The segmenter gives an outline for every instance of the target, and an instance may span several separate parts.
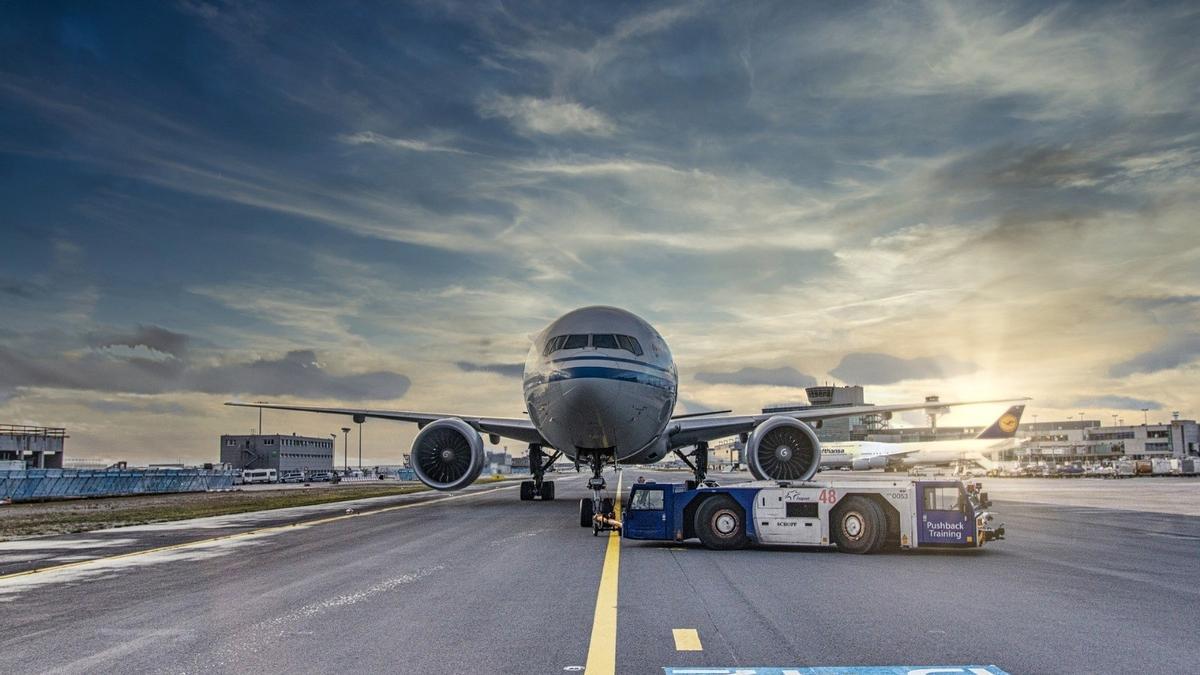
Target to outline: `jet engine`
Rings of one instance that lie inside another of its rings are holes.
[[[752,474],[759,480],[809,480],[816,472],[820,463],[820,442],[814,432],[807,424],[786,416],[774,416],[759,425],[747,439],[745,453],[747,464]]]
[[[852,461],[851,468],[856,471],[863,471],[873,469],[880,469],[888,467],[888,459],[885,455],[868,458],[858,458]]]
[[[410,455],[410,463],[418,479],[426,485],[437,490],[455,490],[468,486],[477,479],[486,461],[483,441],[479,433],[462,419],[447,418],[435,421],[425,426],[415,438]]]

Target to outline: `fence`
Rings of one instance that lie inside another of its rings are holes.
[[[63,469],[31,469],[19,471],[0,471],[0,500],[27,501],[74,498],[206,491],[232,488],[235,471],[190,469],[178,470],[85,470]]]

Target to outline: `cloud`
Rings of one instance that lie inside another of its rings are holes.
[[[236,393],[306,397],[320,397],[351,400],[379,400],[402,398],[409,388],[410,380],[404,375],[387,371],[378,371],[341,375],[330,373],[312,350],[294,350],[277,359],[261,359],[251,362],[196,370],[184,378],[190,389],[213,394]]]
[[[918,357],[907,359],[881,353],[862,352],[847,354],[834,369],[830,371],[831,375],[848,384],[867,385],[885,385],[907,380],[949,377],[976,371],[977,365],[949,358]]]
[[[135,331],[127,333],[113,333],[93,332],[88,334],[86,338],[89,345],[96,348],[101,348],[121,346],[133,349],[144,347],[159,353],[177,357],[181,357],[185,355],[190,340],[189,336],[154,325],[138,325]]]
[[[134,413],[145,413],[157,415],[182,415],[190,413],[189,409],[181,404],[173,402],[150,402],[138,403],[116,400],[96,400],[92,401],[82,401],[83,405],[95,411],[107,414]]]
[[[22,299],[33,299],[37,297],[39,289],[37,287],[27,283],[15,280],[0,279],[0,295],[6,295]]]
[[[615,129],[615,125],[601,113],[578,103],[561,99],[542,99],[531,97],[496,96],[480,102],[479,111],[485,117],[501,117],[509,120],[524,131],[550,135],[573,133],[600,135],[610,135]]]
[[[710,384],[774,386],[801,388],[817,385],[817,381],[813,376],[803,373],[792,367],[788,366],[773,368],[767,368],[747,366],[732,372],[698,372],[695,376],[696,380]]]
[[[1155,410],[1160,410],[1164,408],[1164,404],[1156,400],[1142,399],[1117,395],[1097,395],[1093,396],[1086,396],[1075,399],[1068,407],[1081,409],[1090,408],[1121,410],[1140,410],[1144,409]]]
[[[346,134],[338,136],[338,141],[351,145],[373,145],[400,150],[419,152],[435,152],[457,154],[471,154],[466,151],[453,147],[435,144],[420,140],[400,138],[395,138],[369,131]]]
[[[383,400],[403,397],[410,385],[410,379],[402,374],[386,371],[337,374],[330,372],[313,350],[293,350],[278,358],[263,358],[252,361],[217,365],[194,364],[180,358],[160,360],[95,351],[80,356],[54,355],[39,358],[0,347],[0,388],[37,387],[122,393],[155,394],[170,392],[196,392],[226,395],[242,394],[361,400]]]
[[[497,374],[506,377],[521,377],[524,372],[524,365],[519,363],[510,364],[496,363],[492,363],[482,364],[464,361],[459,361],[455,363],[458,368],[466,372],[479,372]]]
[[[1200,358],[1200,335],[1193,334],[1176,337],[1168,340],[1156,348],[1143,352],[1127,360],[1118,363],[1110,367],[1108,375],[1119,378],[1141,373],[1153,373],[1180,367]]]

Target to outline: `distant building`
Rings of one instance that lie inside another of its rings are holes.
[[[486,457],[486,461],[485,472],[493,475],[506,475],[512,473],[513,465],[513,458],[506,450],[498,452],[485,451]]]
[[[1016,436],[1029,439],[1016,453],[1015,459],[1050,459],[1067,461],[1126,458],[1137,459],[1149,459],[1157,457],[1189,457],[1200,456],[1200,426],[1196,421],[1175,419],[1167,423],[1102,426],[1100,420],[1092,420],[1057,422],[1021,423]]]
[[[826,385],[805,388],[808,404],[779,404],[766,407],[761,410],[765,414],[782,413],[830,407],[844,407],[870,405],[865,403],[863,386],[838,386]],[[887,422],[880,414],[858,416],[823,420],[819,428],[813,428],[821,442],[842,442],[865,439],[866,435],[888,428]]]
[[[64,428],[53,428],[17,425],[0,425],[0,461],[21,461],[25,463],[26,468],[63,468],[64,442],[67,437]]]
[[[235,469],[275,469],[280,472],[297,470],[320,471],[333,471],[334,450],[332,437],[307,437],[292,435],[221,435],[220,440],[220,462],[229,464]]]

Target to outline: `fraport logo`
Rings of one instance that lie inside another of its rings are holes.
[[[1005,671],[992,665],[866,665],[862,668],[855,665],[824,665],[824,667],[808,668],[665,668],[661,670],[668,675],[1009,675]]]

